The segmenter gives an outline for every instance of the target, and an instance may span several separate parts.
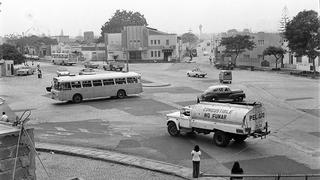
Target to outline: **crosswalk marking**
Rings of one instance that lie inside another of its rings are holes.
[[[86,129],[79,128],[78,127],[79,131],[86,133],[88,133],[90,132]]]
[[[55,127],[55,129],[57,129],[59,131],[67,131],[67,130],[61,127]]]

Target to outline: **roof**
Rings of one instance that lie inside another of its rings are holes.
[[[98,74],[88,75],[84,75],[66,76],[57,77],[53,78],[56,79],[60,82],[80,81],[93,80],[105,79],[114,78],[123,78],[133,76],[141,76],[140,74],[133,72],[113,72],[109,73]]]
[[[229,88],[229,86],[225,85],[214,85],[207,88],[209,89],[222,88]]]

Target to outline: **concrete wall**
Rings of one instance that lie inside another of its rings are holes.
[[[34,145],[33,133],[33,129],[27,129],[27,131],[32,140],[31,143],[26,135],[27,134],[23,134],[20,142],[17,162],[15,174],[15,179],[19,179],[36,180],[36,176],[35,171],[36,168],[35,163],[35,154],[31,146]],[[16,152],[19,133],[19,129],[14,130],[9,133],[3,133],[0,127],[0,179],[3,180],[12,179],[12,176],[14,167]],[[13,128],[10,125],[9,128]]]

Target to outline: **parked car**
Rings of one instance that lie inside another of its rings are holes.
[[[87,68],[80,70],[79,75],[91,75],[96,74],[96,71],[94,69],[90,68]]]
[[[233,70],[235,66],[232,62],[227,62],[229,63],[221,61],[216,61],[215,60],[214,65],[217,69],[228,70]]]
[[[35,71],[33,67],[27,66],[22,66],[24,67],[20,67],[16,72],[16,73],[18,76],[23,75],[29,75],[34,74],[34,70]]]
[[[246,96],[243,90],[231,90],[228,86],[224,85],[213,85],[215,86],[211,86],[206,90],[198,97],[198,101],[205,101],[209,102],[222,100],[227,99],[240,102],[243,101],[243,100]]]
[[[58,77],[63,76],[69,76],[70,74],[70,73],[67,68],[61,67],[56,71],[58,72],[56,72]]]
[[[107,64],[105,64],[103,65],[103,69],[109,71],[122,71],[124,69],[125,65],[123,62],[113,61],[108,61]]]
[[[194,69],[187,72],[187,76],[190,77],[204,77],[208,74],[207,73],[202,71],[198,68],[194,68]]]
[[[85,68],[95,68],[95,69],[99,67],[99,64],[91,62],[85,62],[84,65]]]

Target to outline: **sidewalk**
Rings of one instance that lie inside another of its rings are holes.
[[[55,144],[41,143],[36,143],[36,150],[44,152],[53,152],[61,154],[80,157],[103,161],[112,162],[120,164],[127,165],[150,170],[167,174],[173,175],[187,179],[192,179],[192,169],[185,167],[168,163],[150,159],[124,154],[119,153],[110,151],[91,148],[83,147],[79,147],[64,145]],[[225,180],[223,178],[209,178],[201,177],[200,179]]]

